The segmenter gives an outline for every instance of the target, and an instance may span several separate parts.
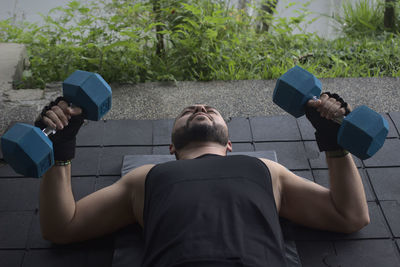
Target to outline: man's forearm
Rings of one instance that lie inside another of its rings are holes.
[[[43,177],[40,188],[40,206],[39,211],[41,228],[44,238],[52,240],[59,238],[60,234],[64,232],[65,228],[74,216],[75,210],[75,201],[72,193],[71,182],[71,165],[65,166],[53,166]]]
[[[355,228],[360,228],[369,222],[369,218],[368,207],[362,182],[361,177],[351,155],[347,154],[346,156],[337,158],[331,158],[327,157],[327,163],[329,168],[330,180],[330,193],[335,206],[339,213],[348,221],[355,225]]]

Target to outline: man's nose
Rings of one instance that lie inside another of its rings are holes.
[[[204,105],[196,105],[195,108],[195,113],[204,112],[202,113],[207,113],[207,111]]]

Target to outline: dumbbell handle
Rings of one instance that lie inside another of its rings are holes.
[[[332,119],[333,121],[341,125],[343,123],[343,119],[346,117],[342,116],[339,116],[341,117],[333,118]],[[315,96],[313,96],[313,100],[317,101],[319,99]]]
[[[47,127],[41,131],[47,136],[51,135],[56,133],[56,130],[50,127]]]

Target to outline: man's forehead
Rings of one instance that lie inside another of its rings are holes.
[[[194,104],[196,105],[191,105],[184,108],[182,111],[189,109],[194,109],[199,106],[204,106],[205,109],[213,109],[219,111],[214,107],[209,105],[201,104]]]

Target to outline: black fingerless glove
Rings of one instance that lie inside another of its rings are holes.
[[[84,121],[83,115],[79,115],[75,116],[72,116],[67,126],[63,129],[58,131],[52,135],[48,135],[53,144],[54,154],[54,160],[59,161],[65,161],[73,159],[75,155],[76,136],[80,128]],[[42,119],[46,114],[46,112],[56,105],[62,100],[68,102],[64,97],[59,97],[43,109],[39,117],[35,121],[34,125],[42,129],[47,128]]]
[[[344,149],[338,145],[337,140],[337,136],[340,126],[339,124],[331,120],[321,117],[319,112],[313,107],[306,106],[305,110],[306,116],[316,130],[315,135],[318,146],[320,151],[332,151]],[[345,116],[349,114],[350,112],[348,105],[340,96],[336,94],[331,94],[330,92],[326,92],[322,94],[327,94],[330,98],[334,98],[341,103],[341,107],[345,108]]]

